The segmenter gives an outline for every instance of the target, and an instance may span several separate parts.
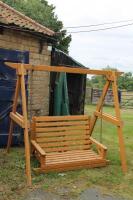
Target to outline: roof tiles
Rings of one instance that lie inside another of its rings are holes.
[[[0,1],[0,21],[1,23],[13,25],[13,24],[18,26],[22,28],[28,29],[36,32],[46,34],[52,36],[54,35],[54,31],[51,30],[40,24],[28,17],[11,7],[4,3]]]

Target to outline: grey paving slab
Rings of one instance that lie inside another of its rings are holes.
[[[110,195],[105,195],[101,194],[101,192],[97,189],[93,189],[94,188],[90,189],[87,189],[81,193],[78,197],[74,198],[69,198],[71,197],[67,194],[70,193],[65,190],[62,190],[62,189],[57,193],[59,194],[57,194],[50,192],[45,191],[41,189],[38,189],[30,192],[23,200],[123,200],[125,199],[121,199],[118,197],[114,197]]]
[[[35,190],[31,192],[27,195],[25,195],[27,196],[22,199],[24,200],[61,200],[61,198],[57,195],[53,193],[49,192],[47,192],[41,189],[36,189],[38,190]]]
[[[111,196],[107,195],[102,195],[99,190],[95,189],[88,189],[83,192],[82,193],[78,198],[78,200],[124,200],[122,199],[121,199],[117,197],[113,197],[110,195]]]

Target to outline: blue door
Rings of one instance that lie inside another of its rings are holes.
[[[10,62],[29,63],[29,52],[26,51],[24,52],[13,50],[0,49],[0,147],[4,147],[7,143],[8,134],[9,128],[9,121],[10,123],[9,114],[12,109],[13,99],[15,88],[16,78],[16,74],[15,70],[12,69],[7,66],[4,62],[8,61]],[[21,128],[16,125],[15,124],[13,135],[13,145],[17,145],[21,143],[22,141],[22,132]],[[21,102],[18,106],[17,110],[21,112]]]

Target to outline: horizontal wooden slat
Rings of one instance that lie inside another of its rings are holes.
[[[95,160],[99,160],[102,159],[98,156],[89,155],[89,157],[84,156],[83,158],[82,156],[82,160],[80,157],[68,157],[70,158],[65,157],[64,159],[62,158],[58,160],[54,160],[50,159],[48,160],[47,158],[47,161],[46,165],[50,164],[51,166],[52,164],[55,165],[61,164],[64,163],[62,164],[70,163],[74,162],[72,163],[81,162],[81,165],[83,161]]]
[[[74,126],[79,125],[89,125],[88,121],[87,120],[85,121],[67,121],[63,122],[65,121],[59,122],[52,122],[54,121],[48,122],[36,123],[36,127],[45,127],[49,126],[47,127],[58,126],[67,126],[76,125]]]
[[[36,132],[36,138],[40,138],[41,136],[41,138],[46,137],[53,137],[57,136],[72,135],[89,135],[89,131],[87,130],[73,130],[69,131],[64,131],[50,132],[43,133],[42,131],[41,133],[39,132],[40,133]]]
[[[85,155],[81,158],[80,154],[79,156],[75,157],[77,156],[73,157],[70,156],[69,159],[66,155],[64,158],[59,158],[59,160],[57,156],[57,159],[52,158],[54,159],[48,158],[47,157],[47,161],[46,165],[51,165],[54,164],[52,165],[62,164],[62,165],[73,162],[74,163],[76,164],[76,162],[80,162],[80,160],[82,164],[82,161],[98,160],[101,160],[101,156],[100,158],[97,154],[97,156],[92,155],[86,156]]]
[[[63,146],[65,147],[60,147],[48,148],[44,147],[46,148],[41,147],[48,153],[49,153],[53,152],[51,153],[56,152],[63,152],[67,151],[80,150],[86,150],[90,149],[90,145],[83,145],[81,146],[68,146],[70,147],[66,146],[68,147]]]
[[[72,140],[76,141],[74,140],[78,141],[76,140],[82,140],[80,141],[84,140],[82,141],[89,140],[89,136],[85,135],[86,136],[82,135],[83,136],[79,135],[72,136],[70,135],[66,136],[62,135],[64,136],[54,137],[50,137],[36,138],[37,143],[41,143],[54,142],[60,142],[65,140],[66,141],[74,141]]]
[[[85,125],[81,125],[83,126],[70,126],[56,127],[52,127],[40,128],[36,128],[36,132],[53,132],[56,131],[54,132],[61,131],[66,131],[71,130],[69,131],[74,130],[89,130],[89,126]]]
[[[90,144],[90,141],[83,141],[79,140],[81,141],[66,141],[58,142],[50,143],[52,142],[48,143],[39,143],[40,146],[44,148],[47,147],[45,148],[52,147],[57,147],[68,146],[72,146],[85,145]]]
[[[44,116],[34,117],[33,120],[37,121],[35,122],[44,121],[58,121],[56,122],[61,121],[70,121],[68,120],[73,121],[84,120],[88,120],[89,118],[89,116],[85,115],[72,115],[68,116]]]
[[[76,161],[86,160],[95,159],[93,158],[98,159],[100,158],[101,160],[101,157],[97,155],[89,154],[90,155],[86,154],[81,154],[83,155],[79,154],[79,155],[72,154],[72,153],[71,151],[71,155],[67,155],[66,157],[65,153],[63,157],[59,156],[55,157],[56,156],[52,157],[47,157],[47,164],[48,162],[52,164],[53,163],[60,163],[58,162],[62,163],[61,162],[63,163],[71,161],[71,160]]]
[[[40,146],[42,148],[47,152],[63,152],[67,151],[76,150],[90,149],[89,130],[89,117],[86,115],[81,115],[77,116],[49,116],[48,117],[44,116],[38,117],[34,117],[33,120],[36,141]]]
[[[55,164],[62,163],[64,164],[66,162],[70,163],[74,161],[92,160],[93,159],[101,159],[101,157],[93,151],[91,150],[80,150],[80,151],[64,152],[63,154],[61,153],[52,153],[52,155],[50,154],[47,155],[47,163]]]
[[[88,153],[89,151],[89,154],[98,155],[97,153],[96,153],[92,150],[71,150],[73,151],[68,151],[63,153],[63,154],[58,152],[54,152],[46,155],[50,158],[62,157],[66,157],[66,155],[69,156],[76,155],[80,155],[81,159],[83,155],[88,155]]]
[[[89,159],[85,160],[80,160],[76,162],[77,161],[72,161],[68,163],[69,162],[63,163],[65,164],[61,163],[53,164],[49,164],[45,165],[47,166],[47,169],[51,169],[50,168],[54,170],[55,169],[59,169],[61,167],[62,169],[65,168],[63,169],[68,168],[69,170],[69,167],[73,167],[73,169],[79,167],[77,166],[82,167],[88,165],[92,166],[90,167],[92,168],[96,163],[99,164],[102,162],[103,164],[103,161],[106,166],[106,161],[101,160],[100,158],[98,159],[94,159],[96,158],[92,159],[88,160]]]
[[[107,161],[105,160],[100,160],[100,163],[98,159],[98,162],[94,160],[91,161],[86,163],[82,162],[82,164],[78,165],[74,164],[76,165],[68,166],[65,165],[61,166],[63,165],[57,166],[49,165],[48,167],[46,164],[45,168],[34,168],[34,171],[38,173],[43,173],[43,172],[45,173],[54,171],[55,172],[61,172],[65,171],[64,172],[69,170],[73,170],[84,169],[99,167],[103,167],[107,165]]]

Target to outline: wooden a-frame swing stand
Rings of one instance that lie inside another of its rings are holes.
[[[7,65],[16,70],[17,78],[16,87],[12,111],[10,114],[11,120],[8,140],[7,149],[8,153],[10,148],[12,140],[13,128],[13,123],[15,122],[24,129],[25,158],[26,160],[26,169],[27,181],[28,185],[31,185],[31,178],[30,155],[30,141],[31,139],[32,153],[33,151],[41,164],[40,170],[45,172],[54,170],[57,171],[76,169],[83,167],[97,167],[104,166],[108,163],[105,157],[107,148],[92,138],[91,135],[95,126],[97,119],[100,118],[109,122],[117,126],[118,135],[120,151],[120,155],[123,173],[127,171],[126,158],[124,142],[123,136],[122,129],[123,124],[121,120],[120,113],[118,95],[117,81],[117,77],[121,75],[121,72],[116,72],[100,70],[93,70],[87,69],[62,67],[50,66],[34,66],[29,64],[7,63]],[[89,117],[81,115],[77,116],[57,116],[33,117],[31,124],[29,123],[27,114],[26,97],[25,80],[25,76],[28,70],[37,71],[62,72],[80,74],[102,75],[106,77],[106,82],[103,89],[102,94],[96,107],[96,110],[91,120]],[[106,94],[111,84],[114,98],[115,117],[102,112],[102,108]],[[21,91],[22,105],[22,115],[17,112],[17,102],[20,90]],[[96,145],[98,150],[98,154],[96,154],[89,148],[92,143]],[[32,132],[31,137],[29,140],[29,132]],[[77,149],[75,151],[75,145]],[[46,152],[43,150],[46,149]],[[47,156],[47,152],[49,153]]]

